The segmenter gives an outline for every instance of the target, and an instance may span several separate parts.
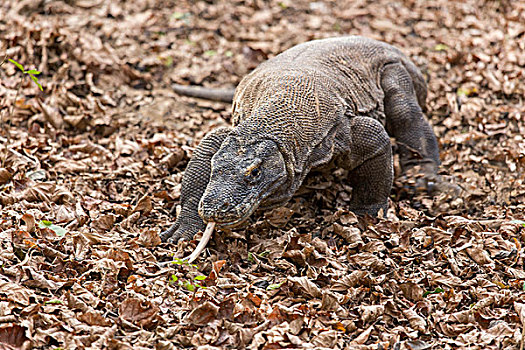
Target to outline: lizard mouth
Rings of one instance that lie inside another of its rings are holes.
[[[214,210],[206,210],[204,203],[201,202],[199,213],[205,222],[215,222],[219,228],[232,228],[240,225],[248,219],[259,206],[260,201],[256,199],[247,198],[244,202],[234,207],[225,212],[218,211]]]
[[[257,209],[259,205],[258,204],[260,203],[256,203],[252,205],[251,205],[249,209],[240,217],[239,218],[232,221],[223,221],[215,220],[215,221],[220,228],[233,228],[238,226],[245,222],[253,213]]]

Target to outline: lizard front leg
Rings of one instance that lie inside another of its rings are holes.
[[[350,204],[350,209],[359,215],[366,213],[375,216],[381,208],[386,212],[388,205],[388,200],[392,185],[393,176],[392,151],[389,137],[386,131],[379,121],[368,117],[353,117],[350,122],[350,148],[348,153],[343,158],[344,162],[342,165],[349,169],[349,181],[352,187],[352,198]]]
[[[201,199],[210,179],[211,169],[211,159],[221,146],[224,140],[231,132],[231,128],[218,128],[207,134],[203,139],[195,150],[192,158],[189,162],[184,174],[182,181],[181,192],[181,211],[177,218],[175,223],[167,230],[161,233],[160,237],[163,242],[176,242],[182,239],[191,239],[198,232],[204,229],[206,225],[198,213],[198,204]]]
[[[437,172],[440,163],[438,146],[436,137],[430,125],[425,119],[417,98],[412,79],[404,66],[400,63],[385,65],[381,80],[381,85],[385,95],[384,100],[384,106],[386,117],[386,126],[388,133],[395,138],[398,146],[400,158],[400,163],[403,173],[416,165],[421,165],[422,169],[426,176],[434,176]]]

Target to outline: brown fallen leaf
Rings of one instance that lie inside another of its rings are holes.
[[[157,229],[149,229],[147,230],[142,230],[139,235],[138,239],[138,243],[145,247],[153,247],[157,246],[161,244],[161,240],[159,236],[159,233]]]
[[[31,348],[31,344],[30,340],[26,337],[25,333],[27,329],[19,325],[12,325],[6,324],[1,326],[0,327],[0,348],[7,350],[13,350],[17,349],[24,350]]]
[[[91,227],[98,232],[105,232],[110,230],[114,228],[114,225],[116,220],[116,216],[113,214],[106,214],[104,215],[98,216],[96,219],[92,220]]]
[[[183,321],[190,324],[199,326],[203,326],[213,321],[217,316],[219,310],[218,306],[208,301],[206,301],[201,305],[193,309],[189,314],[184,317]]]
[[[0,184],[5,184],[9,182],[12,177],[12,174],[8,169],[4,168],[0,168]]]
[[[288,280],[292,285],[299,293],[310,297],[317,298],[322,298],[322,293],[320,288],[306,276],[301,277],[288,277]]]
[[[161,320],[159,313],[160,310],[158,306],[150,301],[136,298],[127,298],[119,305],[119,316],[125,320],[145,329],[151,329],[157,326]]]
[[[151,198],[150,196],[143,196],[138,202],[134,208],[132,209],[130,214],[132,214],[136,212],[140,212],[142,216],[147,216],[152,211],[153,207],[152,203]]]

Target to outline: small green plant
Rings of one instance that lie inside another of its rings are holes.
[[[268,290],[273,290],[278,289],[283,285],[285,281],[283,281],[283,282],[275,284],[271,284],[265,289]]]
[[[7,59],[10,63],[14,64],[17,68],[21,70],[23,74],[18,84],[13,104],[9,112],[9,118],[11,119],[13,114],[16,103],[23,80],[25,75],[29,75],[33,82],[38,86],[41,91],[43,91],[43,87],[39,82],[36,76],[37,75],[41,74],[41,72],[34,69],[26,70],[23,65],[16,61],[12,59]],[[10,128],[5,128],[8,142],[5,144],[6,154],[7,154],[8,145],[10,142],[10,134],[8,130]],[[3,116],[4,115],[0,114],[0,128],[4,128],[3,123]],[[7,57],[5,54],[4,58],[0,64],[0,68],[5,62]],[[0,165],[3,166],[5,159],[2,159]]]
[[[199,288],[206,289],[206,287],[197,282],[205,280],[207,277],[203,275],[198,275],[194,277],[192,281],[180,281],[177,276],[171,275],[169,280],[169,284],[172,285],[178,284],[180,288],[181,286],[192,292],[195,292]],[[197,268],[197,265],[188,263],[185,259],[174,258],[172,262],[173,264],[195,268]]]
[[[444,292],[444,289],[443,289],[439,287],[438,287],[433,291],[427,291],[423,293],[423,297],[425,297],[431,294],[438,294]]]
[[[257,257],[263,259],[267,259],[267,257],[270,253],[270,251],[264,251],[258,254],[256,254],[249,252],[248,253],[248,261],[255,263],[256,261],[255,257]]]
[[[206,279],[207,277],[203,275],[199,275],[195,277],[194,277],[193,281],[180,281],[178,277],[174,275],[171,275],[169,280],[169,284],[172,285],[178,284],[179,287],[183,287],[189,291],[194,292],[199,288],[206,289],[206,287],[201,285],[202,284],[197,283],[197,281],[201,281]]]
[[[24,73],[22,74],[27,74],[39,88],[42,92],[43,91],[43,87],[42,86],[39,82],[37,77],[35,76],[41,74],[41,72],[36,70],[37,69],[25,70],[25,69],[22,64],[12,59],[8,59],[8,61],[12,63]]]
[[[441,43],[434,46],[434,51],[446,51],[450,48],[446,45]]]
[[[65,235],[67,231],[63,228],[54,224],[50,221],[45,220],[41,220],[38,224],[38,227],[41,228],[48,228],[55,232],[57,236],[59,236],[61,237]]]
[[[197,265],[196,264],[192,264],[188,263],[188,261],[184,259],[174,258],[172,262],[171,263],[173,264],[187,266],[195,267],[196,269]]]

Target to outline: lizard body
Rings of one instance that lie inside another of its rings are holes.
[[[383,42],[356,36],[311,41],[298,45],[263,63],[241,81],[233,96],[232,128],[220,128],[209,133],[201,142],[189,163],[183,178],[181,194],[181,212],[173,226],[162,234],[163,241],[173,241],[190,238],[205,227],[205,222],[215,222],[222,227],[233,226],[244,221],[258,208],[268,208],[284,204],[292,197],[310,170],[333,162],[349,170],[349,182],[353,188],[350,209],[358,213],[376,215],[380,209],[386,210],[393,177],[390,135],[396,139],[400,153],[400,161],[403,172],[415,165],[421,165],[425,174],[432,176],[436,174],[439,164],[439,153],[436,138],[423,113],[426,96],[426,84],[420,72],[401,51]]]

